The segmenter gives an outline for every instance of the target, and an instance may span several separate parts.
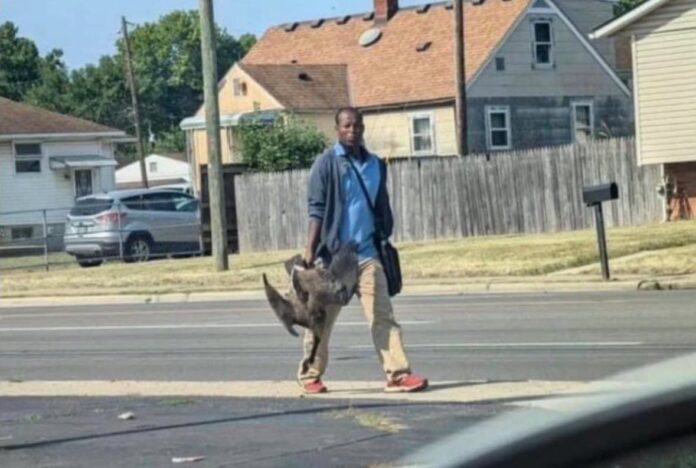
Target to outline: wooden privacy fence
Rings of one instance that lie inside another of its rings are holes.
[[[637,167],[633,138],[619,138],[608,140],[597,140],[584,145],[554,147],[456,158],[411,159],[390,163],[388,184],[395,220],[394,240],[422,240],[498,234],[555,232],[593,227],[593,212],[582,203],[582,187],[612,181],[619,185],[620,200],[604,204],[607,226],[636,225],[659,221],[663,210],[662,199],[657,195],[656,188],[661,179],[659,166]],[[278,173],[243,174],[237,177],[236,189],[239,248],[243,252],[301,248],[306,239],[307,221],[306,197],[308,170]]]

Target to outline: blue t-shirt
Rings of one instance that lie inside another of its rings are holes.
[[[345,173],[341,180],[344,197],[340,233],[340,239],[342,243],[354,240],[358,246],[358,253],[359,261],[370,259],[378,256],[374,241],[375,224],[374,217],[355,173],[350,167]],[[378,157],[367,152],[367,157],[362,160],[349,155],[341,144],[337,142],[335,149],[336,156],[349,158],[360,174],[368,192],[372,206],[374,206],[380,183],[380,171]]]

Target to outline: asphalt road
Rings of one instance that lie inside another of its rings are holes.
[[[473,402],[424,400],[420,401],[342,398],[268,398],[262,394],[249,398],[232,398],[130,395],[115,397],[54,397],[0,396],[0,467],[171,467],[175,459],[194,457],[196,467],[258,466],[263,467],[388,466],[413,449],[506,411],[530,397],[500,398],[486,393],[500,383],[536,388],[530,379],[552,381],[591,380],[628,368],[696,350],[696,292],[663,292],[527,295],[486,295],[399,297],[395,303],[414,368],[436,382],[464,380],[463,391],[484,390]],[[230,382],[258,380],[293,380],[300,344],[280,327],[262,300],[226,303],[157,304],[0,309],[0,381],[69,381],[120,380]],[[380,381],[382,377],[362,314],[351,306],[342,312],[332,345],[333,361],[326,379]],[[119,419],[123,412],[134,412],[134,420]]]
[[[397,318],[402,324],[408,354],[415,371],[427,375],[432,381],[480,379],[493,380],[591,380],[628,368],[696,350],[696,291],[650,292],[617,293],[419,296],[399,297],[395,302]],[[195,381],[246,380],[293,380],[299,356],[299,340],[288,335],[263,301],[242,301],[234,302],[83,306],[0,309],[0,380],[188,380]],[[361,310],[354,304],[343,310],[332,339],[332,357],[326,380],[374,380],[383,378]]]

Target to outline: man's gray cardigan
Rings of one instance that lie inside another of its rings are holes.
[[[315,253],[317,257],[328,263],[331,257],[340,248],[340,226],[344,201],[342,178],[347,172],[352,170],[346,156],[337,156],[333,145],[316,159],[311,168],[308,190],[308,205],[309,217],[322,222],[319,244]],[[384,238],[390,237],[393,230],[393,218],[386,185],[387,173],[387,167],[384,161],[378,158],[380,169],[380,181],[375,204],[375,214],[376,234]]]

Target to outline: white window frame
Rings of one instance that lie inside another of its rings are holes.
[[[496,105],[492,105],[488,106],[485,106],[485,118],[486,140],[487,148],[490,150],[510,150],[512,147],[512,132],[510,118],[510,106]],[[505,130],[507,134],[507,145],[503,146],[494,146],[493,143],[492,132]],[[505,113],[505,123],[507,125],[503,128],[492,128],[492,122],[491,115],[497,113]]]
[[[435,125],[435,118],[433,112],[421,112],[409,114],[409,125],[410,143],[411,153],[416,156],[429,155],[436,155],[437,151]],[[415,138],[428,135],[415,134],[414,124],[414,120],[428,118],[430,125],[430,130],[429,135],[431,143],[431,149],[428,151],[416,151]]]
[[[589,107],[590,126],[589,127],[590,132],[589,136],[590,138],[594,137],[595,132],[594,111],[594,103],[591,101],[573,101],[571,104],[571,116],[572,138],[573,143],[577,143],[577,137],[576,139],[577,131],[577,108],[581,106]]]
[[[23,175],[40,174],[43,170],[43,147],[41,143],[37,141],[31,142],[13,142],[14,170],[15,175],[25,174]],[[39,172],[23,171],[17,171],[17,161],[39,161]],[[19,156],[17,153],[17,147],[22,145],[38,145],[40,150],[40,154],[30,155],[25,155]]]
[[[553,21],[549,18],[536,18],[531,20],[531,42],[532,48],[533,68],[538,69],[550,69],[555,67],[555,56],[554,54],[555,50]],[[549,28],[549,42],[543,42],[537,41],[536,34],[536,24],[548,24]],[[539,63],[537,55],[537,45],[549,45],[549,63]]]

